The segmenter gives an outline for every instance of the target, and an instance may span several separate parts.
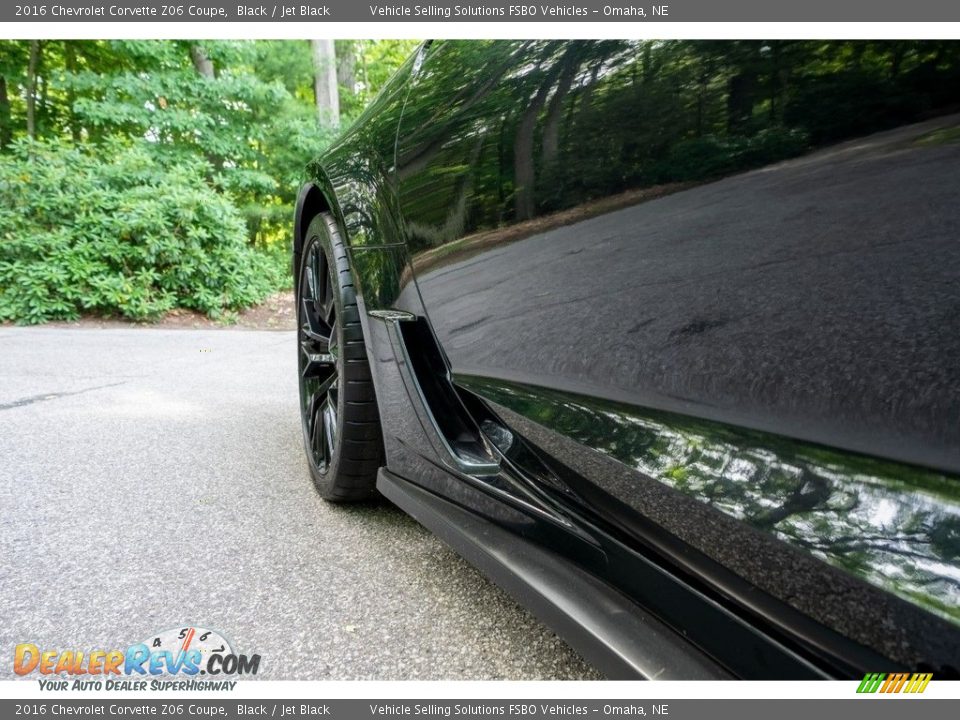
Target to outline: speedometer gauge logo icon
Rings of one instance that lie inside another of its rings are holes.
[[[187,652],[194,651],[200,653],[200,659],[195,664],[201,668],[200,674],[206,674],[206,670],[210,657],[215,654],[222,656],[229,656],[234,654],[230,643],[223,635],[214,630],[197,626],[188,626],[168,629],[152,635],[143,641],[152,653],[165,651],[170,652],[172,657],[186,657]]]

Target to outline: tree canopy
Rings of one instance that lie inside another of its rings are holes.
[[[342,40],[326,50],[319,67],[314,41],[22,40],[0,42],[0,193],[7,201],[0,211],[0,319],[35,322],[93,311],[147,320],[178,304],[216,314],[254,302],[278,284],[289,283],[287,245],[293,205],[307,165],[361,111],[417,42]],[[191,288],[184,278],[172,284],[159,280],[167,271],[148,250],[160,229],[183,246],[167,248],[164,263],[190,265],[192,252],[201,254],[210,282]],[[330,111],[316,92],[321,71],[335,82],[337,112]],[[241,266],[259,267],[265,255],[274,269],[258,280]],[[103,257],[90,266],[69,259],[90,252],[92,242]],[[159,216],[175,210],[161,194],[185,202],[181,219]],[[121,288],[113,294],[94,293],[91,284]],[[90,214],[111,215],[87,225]],[[138,262],[116,260],[139,253]]]

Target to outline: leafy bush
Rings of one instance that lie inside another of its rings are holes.
[[[742,139],[708,135],[702,137],[681,141],[672,147],[664,164],[663,172],[666,180],[687,181],[713,177],[733,171],[740,164]]]
[[[743,150],[743,157],[746,164],[751,167],[758,167],[801,155],[810,149],[811,144],[809,135],[803,129],[780,127],[769,127],[761,130],[746,141]]]
[[[26,324],[77,317],[82,313],[117,315],[137,321],[154,319],[176,306],[193,309],[215,317],[257,302],[284,282],[279,264],[248,245],[244,218],[229,200],[205,182],[211,170],[204,160],[184,160],[171,168],[160,165],[146,142],[130,144],[108,142],[99,147],[83,149],[55,142],[16,141],[8,154],[0,155],[0,319]]]
[[[660,181],[693,181],[707,179],[780,161],[802,154],[809,147],[809,137],[803,130],[778,127],[772,127],[760,131],[751,137],[735,136],[719,137],[711,135],[679,142],[671,148],[668,156],[660,168]]]

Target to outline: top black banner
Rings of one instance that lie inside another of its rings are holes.
[[[935,0],[806,0],[800,2],[772,2],[768,0],[681,0],[661,4],[655,3],[590,0],[571,2],[524,4],[493,0],[481,2],[430,2],[333,0],[300,2],[239,3],[234,0],[206,0],[182,4],[174,0],[40,0],[30,3],[4,4],[0,9],[0,22],[257,22],[561,22],[571,23],[598,22],[941,22],[960,21],[960,3]]]

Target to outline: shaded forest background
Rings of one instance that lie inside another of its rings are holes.
[[[289,234],[294,203],[307,163],[356,117],[417,45],[417,40],[214,41],[33,41],[0,41],[0,320],[34,323],[89,314],[151,320],[178,306],[220,317],[257,302],[271,292],[290,285]]]

